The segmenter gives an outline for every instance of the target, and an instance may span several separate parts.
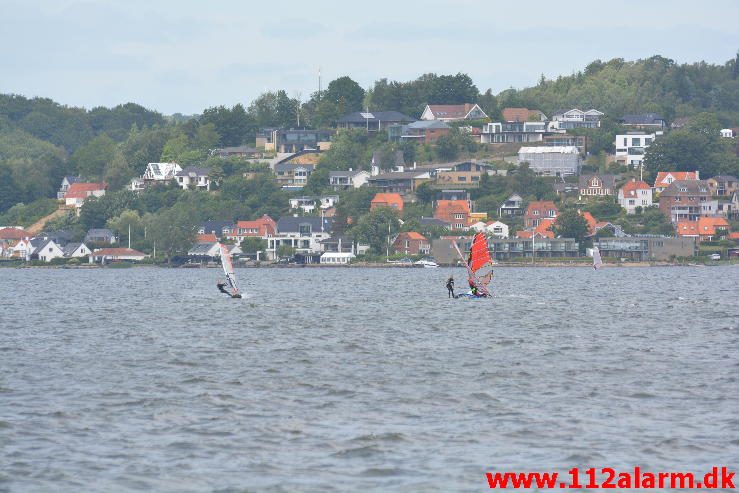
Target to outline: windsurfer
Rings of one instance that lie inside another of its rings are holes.
[[[455,294],[454,293],[454,279],[451,275],[447,282],[446,281],[446,286],[448,290],[449,297],[452,298],[456,298]]]
[[[226,282],[220,282],[220,280],[217,284],[217,287],[219,290],[221,292],[228,295],[230,295],[232,294],[228,292],[225,287],[226,286]]]

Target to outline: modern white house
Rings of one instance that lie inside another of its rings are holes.
[[[69,258],[76,258],[89,257],[91,252],[89,248],[83,243],[68,243],[63,249],[64,257]]]
[[[326,196],[308,196],[296,197],[289,199],[290,207],[292,210],[301,209],[306,213],[310,213],[314,211],[317,203],[320,209],[324,210],[333,207],[339,202],[339,195],[328,195]]]
[[[486,123],[483,127],[481,135],[481,143],[520,143],[539,142],[543,141],[543,137],[547,130],[547,122],[543,121],[524,121],[522,122],[514,121],[512,122],[502,122]]]
[[[731,128],[720,129],[720,136],[724,138],[733,138],[736,136],[734,130]]]
[[[643,162],[645,151],[658,135],[656,133],[636,132],[629,132],[626,134],[620,134],[616,135],[615,146],[616,150],[615,155],[616,162],[635,167],[640,167]]]
[[[626,210],[628,214],[634,214],[637,207],[645,208],[653,206],[652,197],[652,188],[645,182],[634,179],[626,183],[623,187],[619,189],[617,201],[622,208]]]
[[[600,128],[600,120],[604,113],[594,109],[585,111],[575,108],[568,110],[561,110],[557,112],[552,116],[552,120],[549,125],[550,131],[564,131],[577,128]]]
[[[509,238],[509,226],[504,223],[500,221],[491,221],[487,222],[479,221],[470,226],[470,228],[478,232],[483,232],[490,236],[494,236],[500,238]]]
[[[131,183],[130,189],[134,191],[139,191],[144,190],[147,186],[158,183],[165,183],[175,178],[175,175],[183,170],[178,163],[148,163],[144,174],[139,178],[134,178]]]
[[[355,171],[351,168],[346,171],[329,171],[329,185],[336,191],[351,188],[358,188],[367,184],[367,182],[370,177],[370,173],[362,170]]]
[[[310,254],[323,252],[322,242],[331,237],[333,219],[310,216],[303,217],[284,216],[277,221],[277,234],[267,237],[267,246],[266,253],[267,259],[277,259],[280,246],[287,246],[295,249],[296,253]]]
[[[198,190],[203,190],[210,191],[209,169],[193,166],[189,166],[175,174],[175,179],[178,185],[184,190],[192,188]]]

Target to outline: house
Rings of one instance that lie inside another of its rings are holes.
[[[209,169],[193,166],[189,166],[175,174],[175,179],[182,190],[192,189],[210,191]]]
[[[314,211],[317,204],[320,209],[325,210],[333,207],[339,202],[339,195],[329,195],[325,196],[306,196],[289,198],[290,209],[301,209],[306,213],[310,213]]]
[[[108,229],[102,228],[104,229],[90,229],[87,233],[84,239],[84,243],[89,244],[111,244],[115,243],[116,239],[112,231]]]
[[[403,200],[400,194],[396,193],[377,193],[371,202],[370,206],[370,210],[373,210],[379,207],[388,207],[393,209],[401,213],[403,209]]]
[[[451,127],[442,121],[434,120],[427,121],[421,120],[405,125],[393,125],[388,128],[388,139],[392,142],[405,142],[410,141],[422,144],[430,144],[434,143],[441,137],[449,134]]]
[[[635,167],[641,166],[643,162],[645,151],[655,139],[657,135],[653,133],[649,134],[642,132],[629,132],[626,134],[617,134],[614,143],[616,150],[615,155],[615,159],[618,163]]]
[[[329,171],[329,185],[336,191],[352,188],[360,188],[361,186],[366,185],[370,177],[370,173],[366,171],[360,170],[355,171],[351,168],[347,171]]]
[[[680,257],[689,257],[697,254],[697,244],[695,239],[682,237],[674,238],[648,236],[650,237],[631,236],[633,237],[607,238],[601,238],[595,244],[599,249],[602,257],[606,257],[639,261],[665,261]]]
[[[712,241],[725,239],[729,234],[730,225],[725,218],[717,217],[700,217],[695,221],[679,221],[676,226],[676,236],[693,237],[697,238],[701,241]]]
[[[333,253],[353,253],[355,252],[360,255],[365,254],[369,249],[369,245],[356,243],[352,238],[344,236],[332,236],[320,242],[321,246],[321,251]]]
[[[335,130],[289,129],[274,129],[270,131],[270,136],[264,144],[265,151],[275,151],[279,153],[295,153],[306,150],[321,149],[327,148]]]
[[[635,114],[625,115],[619,119],[619,123],[624,126],[637,128],[647,130],[663,130],[668,127],[667,122],[660,115],[653,113],[646,113],[644,114]]]
[[[519,149],[518,158],[519,164],[528,163],[531,170],[538,174],[546,176],[560,176],[575,175],[579,174],[581,165],[581,157],[577,148],[573,146],[557,147],[541,146],[543,147],[528,147],[524,146]]]
[[[395,125],[403,125],[411,123],[414,119],[404,114],[397,111],[376,111],[368,112],[355,112],[342,116],[337,122],[337,127],[347,129],[360,129],[372,132],[377,132],[385,130],[389,127]]]
[[[734,138],[736,137],[736,133],[734,129],[730,128],[720,129],[720,136],[724,138]]]
[[[405,195],[415,192],[416,188],[423,183],[431,180],[431,171],[420,169],[407,171],[382,173],[369,178],[368,184],[387,193],[395,193]]]
[[[524,216],[524,227],[528,229],[532,229],[539,225],[542,219],[555,219],[558,215],[558,209],[553,201],[533,201],[529,203]]]
[[[239,158],[259,158],[262,153],[258,149],[245,146],[238,146],[234,147],[228,147],[215,149],[210,152],[211,156],[226,158],[234,157]]]
[[[513,194],[503,203],[499,209],[499,217],[516,216],[523,214],[523,210],[522,206],[523,200],[521,196],[517,194]]]
[[[29,232],[22,228],[8,227],[0,228],[0,240],[12,240],[17,241],[32,236]]]
[[[470,205],[468,200],[437,200],[434,212],[434,217],[449,224],[451,230],[468,230],[470,223]]]
[[[264,238],[276,235],[278,230],[277,223],[269,216],[265,214],[261,217],[255,220],[249,221],[237,221],[229,238],[234,240],[240,244],[244,239],[249,237]]]
[[[459,121],[464,120],[475,120],[487,118],[487,115],[477,104],[469,103],[454,105],[427,105],[421,116],[421,120]]]
[[[32,260],[38,259],[39,261],[49,262],[56,258],[60,258],[64,257],[64,252],[52,239],[38,238],[31,239],[32,250],[30,254]]]
[[[538,225],[531,229],[525,230],[520,230],[516,232],[516,238],[527,239],[535,238],[533,239],[546,238],[553,239],[555,235],[552,229],[556,219],[548,218],[542,218],[538,224]]]
[[[500,238],[509,238],[509,227],[505,224],[500,221],[489,221],[487,222],[479,221],[470,225],[470,229],[473,229],[479,232],[483,232],[490,236],[494,236]]]
[[[582,156],[587,156],[587,151],[588,137],[583,135],[575,135],[564,133],[555,133],[546,135],[543,136],[543,145],[553,147],[573,146],[576,147]]]
[[[9,254],[6,253],[6,256],[10,256],[12,258],[17,258],[25,260],[30,260],[30,256],[33,249],[30,239],[26,237],[26,238],[21,239],[14,242],[13,240],[5,240],[6,244],[9,248]]]
[[[600,128],[600,120],[604,113],[594,109],[583,111],[576,108],[568,110],[559,110],[553,114],[549,127],[551,131],[564,131],[579,128]]]
[[[220,257],[221,249],[220,251],[221,244],[217,242],[203,243],[198,242],[188,250],[187,255],[193,257],[212,259]],[[241,249],[238,245],[234,245],[226,244],[225,246],[231,255],[239,255],[243,253]]]
[[[277,259],[280,246],[287,246],[295,249],[296,253],[321,253],[321,242],[329,238],[331,235],[333,224],[333,219],[316,217],[301,217],[283,216],[277,222],[277,233],[273,236],[267,238],[268,245],[266,253],[269,259]]]
[[[64,257],[69,258],[76,258],[89,257],[91,250],[83,243],[69,243],[64,246],[63,251]]]
[[[436,174],[436,182],[440,185],[463,186],[478,186],[482,176],[488,173],[488,170],[492,168],[492,165],[485,163],[480,163],[473,161],[464,161],[466,162],[455,163],[448,165],[443,169],[439,169]]]
[[[343,265],[351,263],[356,257],[355,253],[347,252],[327,252],[320,255],[319,263],[327,265]]]
[[[519,108],[507,107],[502,110],[502,119],[506,122],[546,122],[547,118],[545,114],[538,110],[532,110],[525,108]]]
[[[203,234],[197,234],[195,238],[196,243],[215,243],[219,241],[215,234],[213,233],[207,233]]]
[[[655,180],[654,189],[655,193],[661,193],[675,181],[680,180],[682,181],[687,180],[699,180],[699,174],[698,170],[693,172],[658,172],[657,176]]]
[[[547,123],[543,121],[514,121],[512,122],[502,122],[486,123],[483,127],[481,135],[481,143],[485,144],[490,143],[520,143],[541,142],[547,129]]]
[[[81,208],[87,198],[92,196],[95,197],[100,197],[104,195],[107,187],[106,183],[89,183],[77,182],[70,185],[65,195],[65,204],[70,207]]]
[[[586,174],[579,177],[579,194],[581,197],[596,196],[610,196],[614,195],[615,187],[615,176],[613,175]]]
[[[451,229],[451,224],[445,221],[432,217],[424,217],[422,216],[419,220],[420,225],[426,227],[443,228],[447,229]]]
[[[82,181],[82,178],[79,176],[66,176],[62,179],[60,187],[57,193],[57,199],[64,199],[67,191],[72,184],[77,183]]]
[[[659,208],[670,218],[671,222],[676,223],[680,221],[696,221],[700,216],[706,214],[703,207],[704,203],[711,200],[711,196],[707,183],[701,180],[674,180],[660,195]]]
[[[618,198],[618,202],[621,207],[627,211],[627,214],[635,214],[637,206],[643,209],[652,206],[652,188],[645,182],[637,180],[634,178],[619,189]]]
[[[719,175],[706,180],[712,195],[719,196],[732,196],[734,192],[739,191],[739,181],[736,177],[729,175]]]
[[[276,181],[284,188],[292,188],[296,189],[301,188],[307,184],[308,178],[316,166],[312,164],[289,163],[279,163],[275,165],[274,170],[276,177]]]
[[[214,221],[206,221],[202,223],[197,232],[199,235],[212,234],[217,238],[228,238],[233,236],[234,228],[235,224],[231,221]]]
[[[427,255],[430,251],[430,244],[428,239],[420,233],[416,232],[400,232],[393,241],[391,249],[396,253],[403,253],[407,255],[416,255],[420,254]]]
[[[93,251],[90,255],[92,263],[103,263],[123,261],[140,261],[147,257],[145,254],[136,250],[128,248],[105,248]]]
[[[168,163],[148,163],[144,174],[139,178],[134,178],[131,183],[130,189],[134,191],[139,191],[143,190],[147,187],[156,184],[165,184],[175,178],[175,174],[183,170],[177,163]]]

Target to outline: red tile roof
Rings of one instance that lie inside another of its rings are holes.
[[[526,108],[504,108],[502,111],[502,117],[504,121],[509,122],[524,122],[529,121],[530,117],[541,114],[540,110],[530,110]]]
[[[665,181],[670,174],[674,181],[681,180],[698,180],[698,172],[674,172],[658,172],[657,176],[655,180],[655,188],[661,187],[660,188],[669,186],[671,182]]]
[[[727,220],[723,218],[717,217],[700,217],[698,220],[698,229],[700,234],[704,236],[709,235],[714,235],[717,233],[717,229],[728,230],[730,226]]]
[[[698,221],[678,221],[676,228],[676,232],[678,236],[698,236]]]
[[[210,233],[208,234],[200,234],[196,236],[196,242],[199,243],[214,243],[218,241],[217,237],[214,233]]]
[[[735,240],[739,240],[739,232],[733,232],[728,235],[729,240],[730,239]]]
[[[0,240],[19,240],[31,236],[28,231],[22,229],[12,228],[2,228],[0,231]]]
[[[104,183],[73,183],[69,188],[66,193],[64,198],[86,198],[90,196],[97,191],[105,190],[108,186]]]
[[[399,211],[403,211],[403,199],[399,194],[395,193],[377,193],[371,202],[371,210],[378,207],[390,207],[398,210]]]
[[[409,240],[413,240],[428,241],[426,237],[421,234],[417,232],[402,232],[404,233],[399,233],[399,237],[401,237],[405,238]]]
[[[276,222],[269,216],[265,214],[259,219],[251,221],[237,221],[235,228],[234,234],[238,236],[244,236],[244,234],[239,234],[239,229],[258,229],[258,236],[273,235],[276,233],[277,227]]]
[[[533,201],[528,204],[526,211],[525,216],[530,217],[544,217],[546,211],[553,210],[555,211],[555,215],[558,214],[558,209],[553,201]],[[538,215],[534,215],[532,211],[537,210],[541,213]]]
[[[624,198],[637,197],[638,195],[637,191],[641,189],[648,190],[651,188],[648,184],[642,181],[635,181],[628,181],[622,188],[622,193]]]
[[[468,201],[464,200],[438,200],[436,203],[436,207],[434,213],[434,218],[449,222],[454,222],[459,220],[454,219],[454,214],[465,214],[465,221],[469,221],[470,210]]]

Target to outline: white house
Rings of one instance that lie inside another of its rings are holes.
[[[470,229],[473,229],[478,232],[483,232],[490,236],[493,236],[504,239],[509,237],[509,226],[499,221],[491,221],[487,222],[479,221],[470,226]]]
[[[83,243],[68,243],[63,249],[64,257],[69,258],[74,258],[89,257],[91,252],[89,248]]]
[[[575,108],[568,110],[560,110],[553,115],[549,127],[550,131],[564,131],[577,128],[599,128],[601,124],[600,120],[604,113],[594,109],[585,111]]]
[[[130,188],[134,191],[139,191],[145,189],[148,185],[156,183],[165,183],[175,178],[176,173],[181,172],[182,168],[176,163],[148,163],[145,171],[141,178],[134,178],[131,183]]]
[[[112,261],[138,261],[143,260],[147,255],[143,253],[130,248],[102,248],[90,253],[91,263],[96,262],[104,263]]]
[[[349,252],[326,252],[321,255],[320,260],[320,264],[333,265],[343,265],[348,264],[356,257],[353,253]]]
[[[421,116],[421,120],[457,121],[466,120],[474,120],[487,118],[487,114],[477,104],[469,103],[454,105],[427,105]]]
[[[188,256],[199,257],[220,257],[220,243],[197,243],[187,252]],[[242,249],[237,245],[225,245],[230,254],[235,255],[239,255],[243,253]]]
[[[107,186],[105,183],[87,183],[78,182],[70,184],[64,196],[65,204],[70,207],[81,208],[87,198],[92,197],[100,197],[105,195],[105,190]]]
[[[335,191],[338,190],[350,188],[358,188],[367,184],[370,177],[370,173],[366,171],[353,171],[351,167],[348,171],[329,171],[329,184]]]
[[[38,260],[48,262],[56,258],[60,258],[64,256],[63,250],[51,239],[39,239],[37,244],[33,246],[34,240],[31,240],[31,244],[33,248],[31,255],[38,257]]]
[[[184,190],[192,188],[199,190],[203,190],[210,191],[209,169],[193,166],[189,166],[175,173],[175,179],[180,187]]]
[[[720,129],[720,136],[724,138],[733,138],[735,137],[735,133],[733,129],[730,128]]]
[[[653,206],[652,197],[652,188],[645,182],[632,179],[632,181],[626,183],[618,192],[618,202],[620,206],[626,210],[628,214],[634,214],[637,207],[645,208]]]
[[[18,241],[10,250],[10,256],[14,258],[18,258],[26,260],[29,260],[33,248],[29,239],[25,238]]]
[[[326,196],[308,196],[296,197],[289,199],[290,207],[292,209],[302,209],[305,213],[310,213],[314,211],[317,203],[319,204],[320,209],[324,210],[333,207],[339,202],[339,195],[328,195]]]
[[[641,166],[643,162],[645,151],[657,137],[657,133],[633,132],[629,132],[626,134],[620,134],[616,135],[615,146],[616,150],[615,155],[616,162],[635,167]]]
[[[518,143],[539,142],[543,141],[543,137],[547,130],[547,123],[543,121],[524,121],[522,122],[514,121],[512,122],[498,122],[488,123],[483,126],[481,137],[481,143]]]
[[[318,253],[322,252],[322,242],[331,237],[333,220],[329,218],[313,217],[296,217],[286,216],[279,219],[277,223],[277,234],[266,238],[268,245],[266,251],[267,259],[276,259],[278,251],[281,246],[288,246],[294,248],[297,253]]]

